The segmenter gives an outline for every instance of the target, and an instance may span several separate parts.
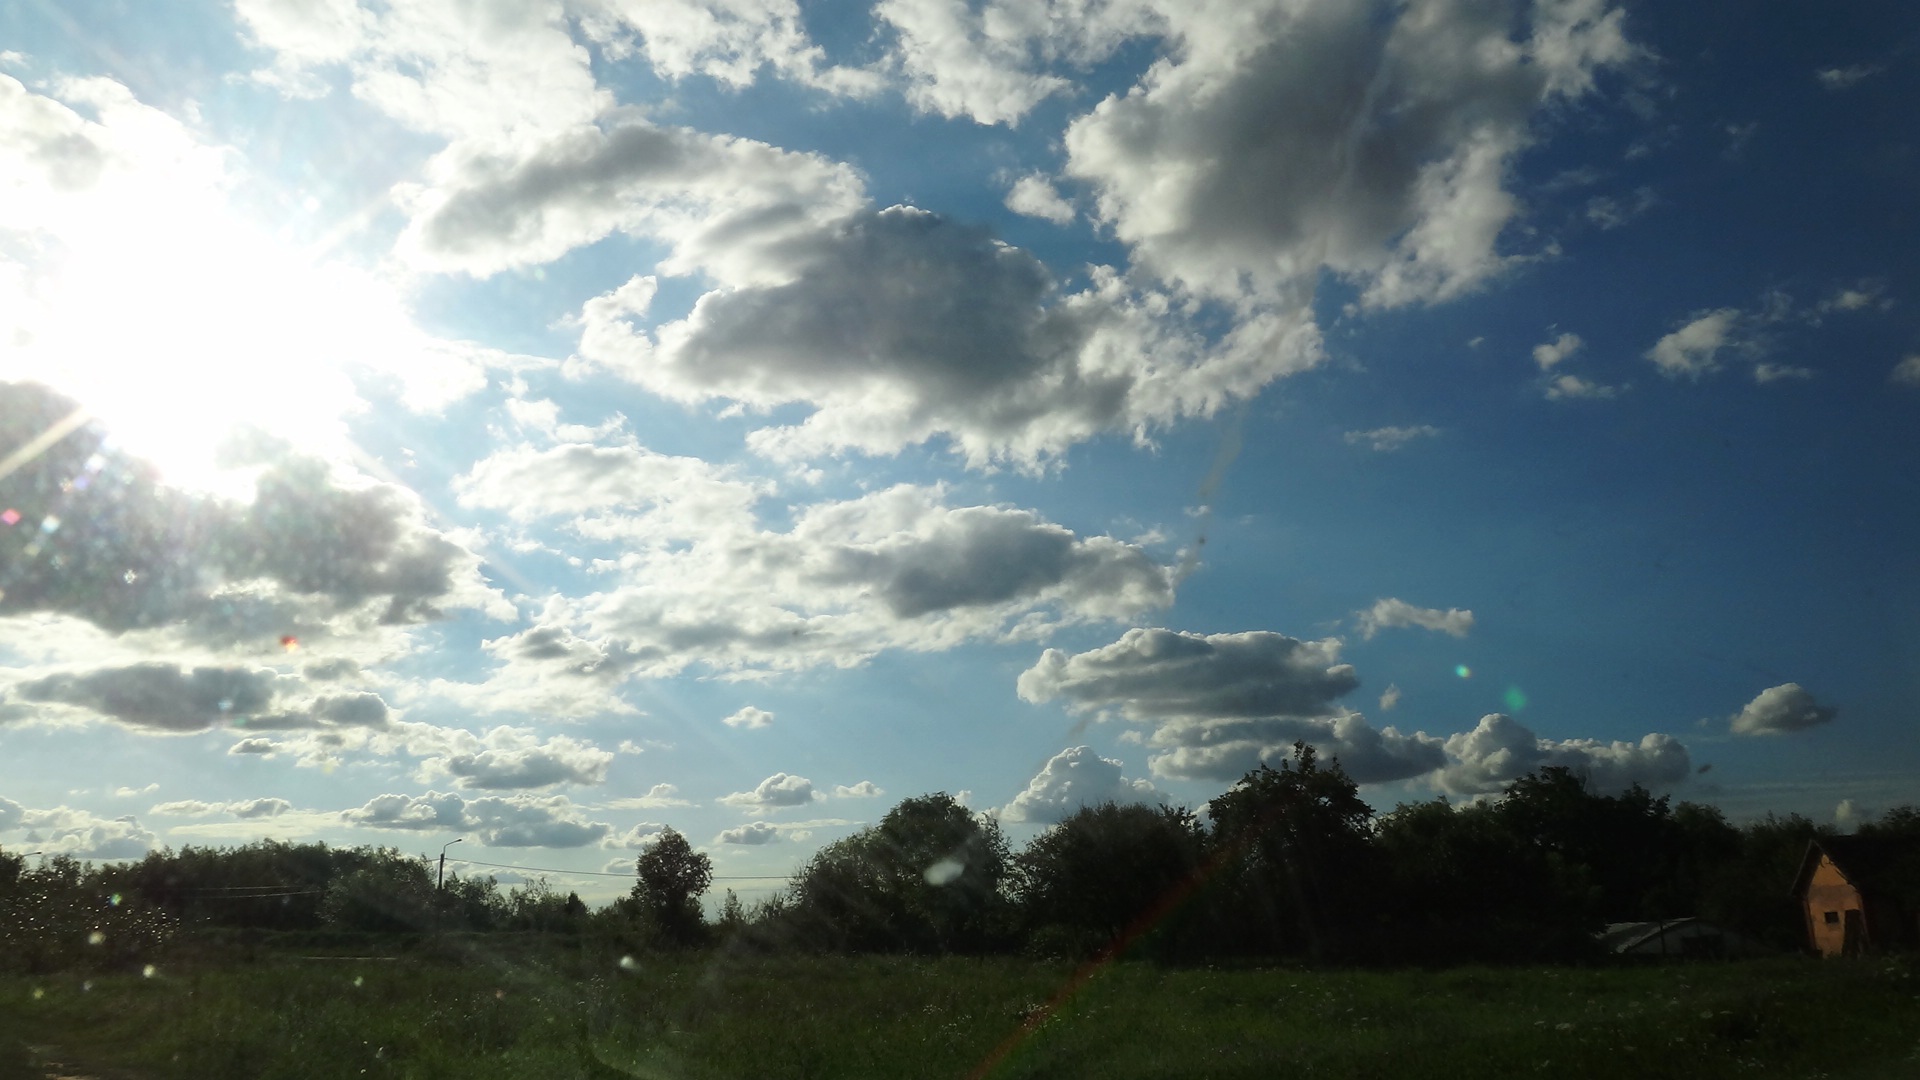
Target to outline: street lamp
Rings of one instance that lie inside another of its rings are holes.
[[[444,844],[440,856],[438,877],[436,883],[436,891],[440,891],[443,887],[444,879],[444,869],[446,858],[446,851],[448,847],[463,841],[464,838],[459,838]]]

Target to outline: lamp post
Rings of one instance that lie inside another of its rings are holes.
[[[443,846],[439,861],[439,871],[436,883],[436,891],[440,891],[443,887],[444,879],[444,869],[446,858],[446,852],[448,847],[463,841],[463,837],[449,842]]]

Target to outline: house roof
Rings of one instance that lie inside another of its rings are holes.
[[[1810,842],[1793,886],[1793,896],[1804,896],[1809,880],[1823,855],[1832,861],[1846,879],[1864,894],[1909,895],[1920,885],[1920,843],[1908,838],[1880,836],[1835,836],[1815,838]]]

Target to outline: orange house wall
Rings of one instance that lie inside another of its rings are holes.
[[[1815,949],[1823,956],[1836,956],[1841,954],[1844,944],[1845,914],[1846,910],[1863,910],[1862,897],[1824,854],[1810,879],[1805,895],[1804,904],[1810,939]],[[1831,925],[1825,923],[1824,912],[1841,912],[1839,921]]]

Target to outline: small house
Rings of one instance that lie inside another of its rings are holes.
[[[1920,945],[1920,845],[1908,838],[1888,836],[1819,837],[1810,842],[1793,889],[1804,910],[1810,947],[1821,956],[1857,955]]]

